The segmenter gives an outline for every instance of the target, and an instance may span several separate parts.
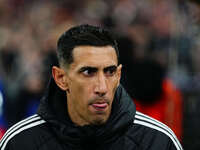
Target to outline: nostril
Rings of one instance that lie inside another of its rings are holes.
[[[98,96],[102,97],[105,96],[106,92],[95,92]]]
[[[107,93],[99,93],[99,96],[102,97]]]

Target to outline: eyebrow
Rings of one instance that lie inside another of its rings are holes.
[[[95,67],[87,66],[83,66],[85,67],[81,67],[78,72],[80,72],[80,73],[85,71],[86,70],[91,70],[92,72],[96,72],[98,69]]]
[[[98,68],[89,66],[83,66],[85,67],[81,67],[78,72],[80,72],[80,73],[85,71],[86,70],[92,70],[90,71],[95,72],[99,69]],[[117,68],[117,66],[116,65],[113,65],[106,67],[104,69],[103,68],[104,72],[110,70],[116,70]]]
[[[115,65],[111,65],[113,66],[109,66],[105,68],[104,67],[104,72],[108,71],[109,70],[115,71],[117,68],[117,66]]]

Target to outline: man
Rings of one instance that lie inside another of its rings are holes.
[[[18,150],[16,149],[41,150],[122,150],[124,149],[129,150],[159,150],[163,149],[174,150],[182,150],[181,146],[174,134],[168,127],[157,121],[147,116],[136,111],[132,100],[120,84],[121,70],[122,66],[118,64],[119,53],[118,52],[117,44],[112,35],[108,30],[88,25],[81,25],[72,28],[64,33],[58,41],[58,53],[59,67],[53,65],[52,72],[53,80],[51,80],[47,94],[42,100],[37,114],[26,119],[18,123],[9,129],[1,140],[0,145],[1,150]]]

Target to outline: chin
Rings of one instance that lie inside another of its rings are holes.
[[[93,123],[91,124],[96,125],[102,125],[106,123],[108,119],[109,118],[97,118],[91,122]]]
[[[101,125],[105,124],[106,121],[102,120],[96,120],[92,122],[92,125]]]

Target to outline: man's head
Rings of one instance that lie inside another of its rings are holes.
[[[121,65],[118,65],[118,51],[117,44],[110,31],[106,30],[102,28],[88,25],[83,25],[74,27],[67,31],[62,35],[58,41],[58,51],[57,51],[60,67],[53,66],[52,72],[54,79],[56,83],[62,90],[66,91],[68,108],[68,112],[72,121],[76,124],[81,126],[91,124],[102,124],[106,122],[110,115],[115,92],[118,85],[119,85],[121,74]]]

